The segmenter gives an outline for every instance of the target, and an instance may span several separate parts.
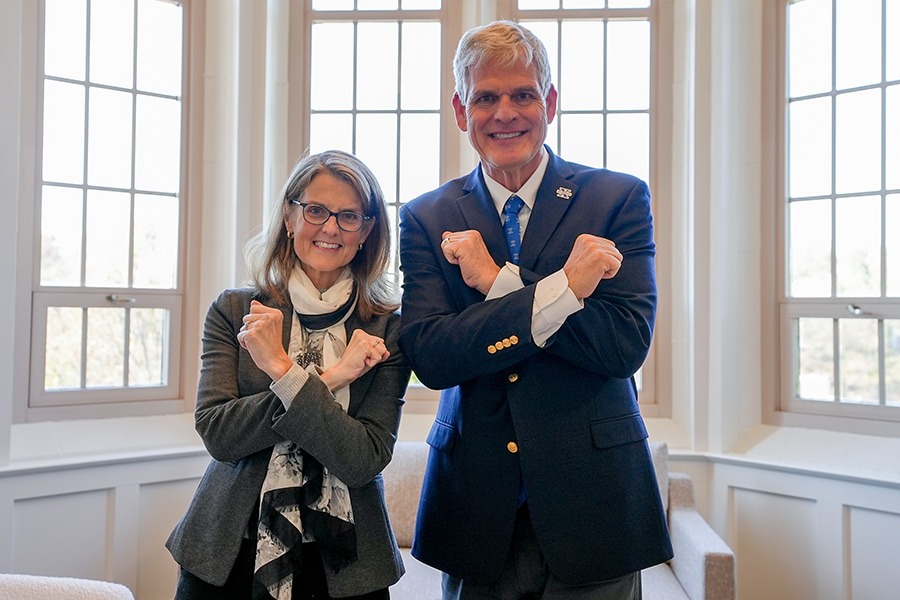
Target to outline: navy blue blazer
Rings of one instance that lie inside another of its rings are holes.
[[[431,447],[412,553],[423,562],[458,577],[489,582],[499,574],[508,552],[522,483],[538,542],[553,574],[568,585],[595,582],[616,577],[671,559],[672,549],[632,377],[644,361],[650,345],[657,301],[650,196],[647,185],[635,177],[567,162],[552,154],[521,245],[520,265],[525,288],[486,303],[484,295],[464,283],[459,268],[446,261],[439,247],[443,230],[479,229],[496,264],[503,265],[509,257],[498,214],[486,186],[480,168],[406,204],[400,211],[400,249],[404,286],[399,343],[422,383],[443,390],[435,422],[427,438]],[[577,236],[585,232],[612,240],[625,258],[616,277],[602,282],[543,348],[536,346],[530,333],[535,282],[563,268]]]

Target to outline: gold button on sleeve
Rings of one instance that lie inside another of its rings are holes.
[[[505,338],[502,342],[503,346],[507,348],[511,346],[512,344],[511,340],[509,338]]]
[[[512,383],[517,381],[518,377],[519,376],[515,373],[513,373],[508,376],[508,381]]]
[[[503,343],[499,341],[493,346],[497,349],[495,350],[502,350],[504,347]]]
[[[510,442],[507,444],[507,448],[510,453],[517,453],[518,449],[518,445],[514,442]]]
[[[517,336],[513,335],[509,337],[510,343],[514,345],[518,343],[519,340]]]
[[[488,353],[493,354],[497,352],[497,349],[492,345],[491,345],[487,347],[487,349]]]

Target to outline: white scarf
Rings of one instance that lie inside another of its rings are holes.
[[[299,265],[293,271],[288,286],[293,307],[292,327],[288,352],[293,359],[303,351],[310,334],[301,323],[298,315],[325,315],[336,311],[347,304],[353,291],[354,281],[349,266],[331,287],[323,291],[318,290]],[[284,488],[301,487],[310,479],[303,474],[303,454],[289,441],[282,441],[273,448],[261,493],[260,499],[268,492]],[[325,513],[349,523],[355,523],[347,486],[323,466],[323,479],[320,497],[310,508]],[[322,350],[322,369],[326,369],[338,363],[346,348],[347,338],[344,323],[355,308],[355,302],[338,322],[325,329]],[[257,532],[257,553],[255,571],[287,552],[285,545],[260,522]],[[314,541],[312,534],[304,530],[299,506],[287,506],[278,510],[302,535],[304,542]],[[270,595],[279,600],[291,600],[293,580],[289,577],[269,586]],[[349,385],[334,393],[336,402],[347,412],[350,398]],[[308,370],[316,369],[314,365],[309,365]]]

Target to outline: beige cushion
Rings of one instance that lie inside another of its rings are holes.
[[[385,496],[390,519],[398,544],[402,548],[408,548],[412,546],[416,518],[428,453],[428,446],[425,442],[398,441],[395,446],[392,460],[384,470]]]

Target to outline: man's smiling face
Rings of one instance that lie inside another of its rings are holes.
[[[489,62],[469,69],[470,97],[465,106],[457,94],[452,99],[459,128],[467,132],[470,142],[481,158],[486,173],[512,191],[517,191],[539,165],[543,143],[546,137],[548,125],[556,114],[556,90],[551,86],[545,99],[541,97],[537,69],[534,64],[526,66],[522,61],[502,66]]]

